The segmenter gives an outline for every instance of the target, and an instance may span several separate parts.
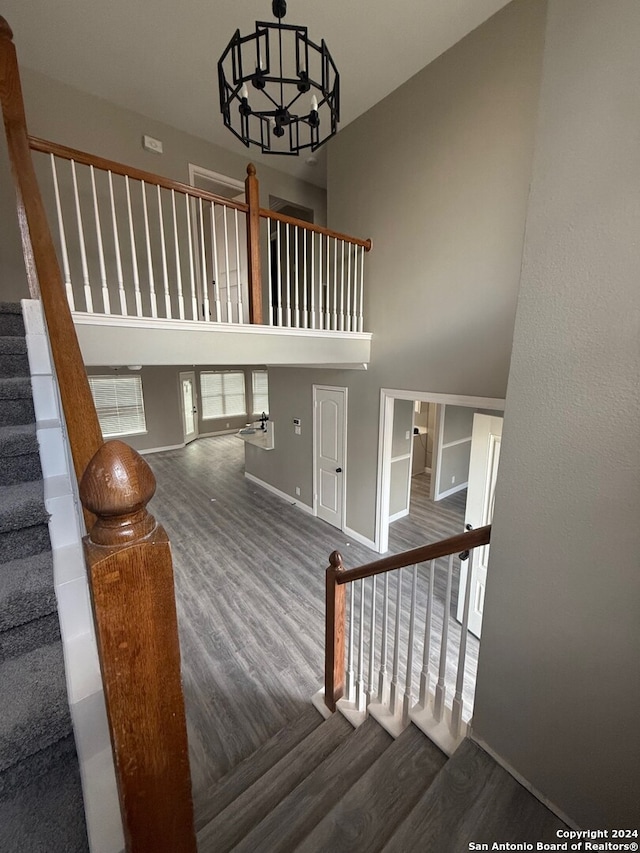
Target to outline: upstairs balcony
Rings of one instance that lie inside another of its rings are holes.
[[[64,277],[66,293],[86,365],[267,364],[365,369],[370,359],[371,334],[365,331],[365,258],[372,242],[341,234],[261,207],[255,167],[248,165],[244,196],[231,199],[30,136],[29,144]]]

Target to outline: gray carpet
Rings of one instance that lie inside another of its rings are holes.
[[[0,303],[0,826],[0,852],[5,853],[50,853],[56,851],[83,853],[88,847],[80,778],[67,695],[63,655],[54,589],[53,564],[35,424],[26,345],[20,306]]]

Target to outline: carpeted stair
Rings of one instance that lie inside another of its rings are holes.
[[[66,688],[63,654],[54,592],[53,563],[49,537],[25,337],[20,305],[0,303],[0,852],[5,853],[79,853],[88,849],[79,773]]]

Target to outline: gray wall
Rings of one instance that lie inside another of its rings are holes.
[[[239,155],[161,123],[60,83],[24,67],[21,72],[28,129],[31,134],[158,174],[189,183],[188,164],[193,163],[243,181],[251,154]],[[0,234],[0,269],[3,275],[2,292],[4,299],[17,299],[26,295],[26,283],[17,228],[13,189],[9,172],[4,134],[0,134],[0,177],[2,184],[0,207],[3,222],[8,224]],[[326,193],[322,189],[265,166],[260,166],[259,174],[262,205],[268,205],[269,196],[273,195],[314,210],[314,221],[319,224],[326,223]],[[163,141],[164,155],[151,154],[142,148],[142,137],[146,133]]]
[[[310,412],[312,382],[349,385],[349,452],[347,478],[347,525],[372,539],[374,533],[380,387],[495,397],[505,396],[519,279],[525,215],[530,175],[546,6],[541,0],[516,0],[379,104],[339,133],[329,148],[328,208],[331,227],[373,240],[373,251],[367,256],[365,276],[365,328],[374,332],[371,368],[365,373],[274,369],[272,376],[272,405],[276,422],[289,419],[295,409]],[[305,437],[289,443],[293,452],[263,453],[255,473],[285,491],[292,480],[301,481],[302,492],[311,495],[312,459],[311,422]],[[284,468],[287,459],[296,469],[292,474]],[[257,463],[246,457],[249,471]]]
[[[581,827],[637,827],[640,798],[640,732],[639,728],[640,496],[638,425],[640,421],[638,334],[640,311],[640,206],[639,201],[640,139],[640,4],[635,0],[550,0],[544,60],[544,75],[522,278],[507,399],[474,716],[474,732]]]

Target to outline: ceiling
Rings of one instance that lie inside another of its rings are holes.
[[[20,63],[63,82],[242,154],[247,149],[223,127],[218,104],[217,61],[236,28],[244,35],[253,31],[255,20],[272,20],[271,0],[66,0],[3,0],[2,13],[12,28]],[[310,38],[317,42],[324,38],[341,74],[341,128],[355,119],[509,2],[504,0],[375,0],[289,0],[286,22],[308,26]],[[251,158],[322,186],[325,180],[324,155],[315,169],[305,164],[305,157],[270,157],[252,149]]]

